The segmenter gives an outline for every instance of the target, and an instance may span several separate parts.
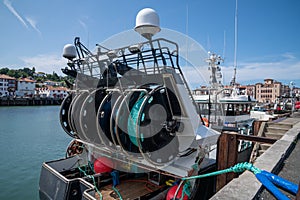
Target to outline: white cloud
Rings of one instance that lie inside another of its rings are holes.
[[[30,17],[25,17],[28,22],[35,31],[41,36],[41,32],[37,27],[37,21]]]
[[[87,33],[88,31],[88,29],[86,23],[85,24],[82,20],[78,20],[79,23],[83,28]]]
[[[12,3],[8,0],[4,0],[3,2],[4,4],[9,10],[22,24],[23,25],[27,28],[28,28],[28,26],[26,22],[24,20],[14,8],[12,5]]]
[[[253,80],[260,80],[262,83],[265,78],[270,78],[274,79],[278,81],[287,80],[300,80],[300,61],[294,54],[286,53],[281,55],[275,56],[268,60],[260,62],[239,62],[237,69],[237,82],[245,83],[249,83]],[[233,67],[223,67],[222,70],[225,76],[225,80],[227,84],[228,84],[233,74]]]
[[[29,29],[29,27],[27,23],[25,22],[27,21],[32,28],[41,36],[41,32],[37,27],[37,21],[35,20],[31,17],[25,17],[26,21],[23,18],[14,8],[12,5],[12,3],[8,0],[4,0],[3,2],[4,4],[9,10],[21,23],[23,25],[28,29]]]
[[[292,53],[288,52],[282,55],[282,56],[286,58],[287,59],[291,60],[292,59],[296,59],[296,56]]]
[[[53,54],[49,54],[51,55],[38,55],[34,57],[22,57],[21,60],[25,63],[26,67],[33,68],[31,67],[35,67],[36,71],[41,72],[49,73],[52,74],[53,72],[54,71],[60,75],[62,75],[61,68],[64,68],[66,65],[67,61],[60,56]]]
[[[256,62],[252,61],[248,62],[238,62],[236,82],[243,84],[253,84],[259,82],[263,82],[267,78],[271,78],[284,83],[285,85],[291,81],[295,81],[297,87],[300,87],[300,59],[295,55],[291,53],[283,53],[285,54],[275,56],[271,56],[260,58],[255,59],[261,62]],[[196,67],[186,66],[181,65],[181,68],[190,86],[193,88],[199,87],[201,85],[208,85],[210,77],[210,71],[208,71],[208,65],[206,62],[205,64],[201,64]],[[228,64],[227,66],[221,66],[223,78],[223,84],[227,86],[230,82],[234,73],[234,67]],[[226,65],[226,63],[223,64]]]

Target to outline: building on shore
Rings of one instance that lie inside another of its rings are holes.
[[[241,85],[237,83],[235,86],[233,86],[225,85],[223,89],[224,91],[224,93],[230,93],[231,90],[236,89],[238,90],[238,94],[243,95],[248,95],[254,97],[255,97],[255,85]],[[209,88],[206,86],[200,86],[200,88],[198,88],[192,91],[192,94],[197,95],[209,95],[210,88]]]
[[[209,95],[209,88],[205,86],[201,86],[201,87],[194,90],[192,92],[193,95]]]
[[[14,95],[14,94],[16,90],[16,79],[7,75],[1,74],[0,75],[0,97],[6,96],[10,96]]]
[[[58,82],[49,80],[45,80],[47,81],[44,81],[44,85],[49,86],[54,86],[55,87],[62,86],[62,82]]]
[[[37,77],[46,77],[47,76],[46,73],[42,72],[39,72],[32,74]]]
[[[35,86],[36,81],[32,79],[28,78],[21,78],[17,80],[17,85],[16,96],[23,96],[21,97],[28,96],[33,96],[35,93],[36,84]]]
[[[257,83],[253,85],[241,85],[237,83],[233,86],[227,85],[225,85],[223,89],[226,94],[227,89],[229,91],[233,89],[237,89],[238,93],[239,94],[244,95],[248,95],[253,97],[260,103],[274,104],[278,98],[283,97],[289,97],[291,89],[289,85],[285,85],[280,82],[273,79],[267,78],[268,79],[264,79],[264,83]],[[208,95],[209,93],[209,88],[206,86],[202,86],[192,91],[193,95]],[[300,98],[300,88],[294,87],[292,88],[293,92],[292,92],[294,96]]]
[[[36,95],[39,95],[40,97],[47,98],[57,98],[61,99],[65,98],[68,94],[69,89],[65,87],[61,87],[45,86],[47,87],[37,88],[36,91]]]
[[[272,79],[267,78],[269,79],[264,79],[264,83],[256,83],[255,86],[256,93],[255,97],[258,102],[265,103],[275,103],[276,99],[279,97],[284,96],[288,96],[289,94],[290,89],[289,86],[282,84],[282,83]]]
[[[293,94],[296,96],[294,97],[300,98],[300,88],[296,87],[293,88]]]

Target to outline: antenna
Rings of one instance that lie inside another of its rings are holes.
[[[187,59],[188,61],[188,55],[189,51],[188,44],[188,24],[189,20],[188,22],[189,18],[189,11],[188,4],[186,4],[186,37],[187,35],[186,40],[186,47],[187,45],[186,53],[186,57],[185,61],[186,61],[185,65],[187,66],[188,64]]]
[[[210,38],[209,34],[207,34],[207,49],[209,50],[213,49],[211,47]]]
[[[188,37],[188,29],[189,23],[188,25],[189,21],[189,8],[187,3],[186,6],[186,34]]]
[[[238,0],[236,0],[235,17],[235,24],[234,41],[234,74],[232,78],[232,80],[230,84],[230,85],[234,86],[236,83],[236,78],[237,62],[237,39],[238,35],[237,28],[238,28],[237,26],[238,20],[237,22],[238,14]]]
[[[222,58],[225,59],[226,43],[226,30],[224,30],[223,43],[223,53]]]

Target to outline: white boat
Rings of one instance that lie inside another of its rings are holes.
[[[255,119],[257,120],[264,121],[269,121],[277,117],[275,116],[273,111],[271,110],[266,109],[265,106],[261,105],[255,105],[251,111],[250,112],[250,116]]]
[[[220,129],[220,126],[226,126],[237,127],[238,124],[248,121],[252,123],[253,120],[250,116],[250,111],[255,104],[256,100],[251,96],[247,95],[247,91],[240,91],[237,86],[228,87],[224,87],[221,80],[222,76],[221,69],[219,65],[222,60],[221,57],[214,54],[210,54],[207,60],[209,64],[209,70],[211,71],[210,82],[210,86],[194,90],[193,93],[193,97],[196,103],[198,104],[199,112],[206,119],[207,119],[211,127],[215,128]]]
[[[138,43],[108,48],[98,45],[96,52],[89,51],[81,42],[79,38],[75,38],[74,45],[70,44],[65,46],[63,56],[68,59],[68,67],[62,70],[66,74],[77,78],[74,89],[61,105],[60,116],[61,125],[67,134],[74,138],[67,148],[66,158],[45,162],[42,167],[39,188],[40,199],[130,199],[197,199],[209,197],[208,191],[213,191],[214,183],[208,180],[199,180],[185,181],[181,178],[213,170],[216,160],[215,147],[219,136],[219,132],[206,127],[200,123],[200,119],[188,85],[179,65],[179,47],[177,43],[164,38],[158,38],[152,37],[160,31],[158,15],[154,10],[147,8],[140,11],[137,16],[135,30],[140,34]],[[111,39],[117,43],[124,41]]]

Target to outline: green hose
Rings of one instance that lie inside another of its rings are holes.
[[[239,163],[227,169],[221,170],[218,171],[205,174],[203,174],[195,176],[185,177],[181,179],[184,180],[189,180],[193,179],[202,178],[213,176],[219,175],[231,172],[238,173],[245,172],[243,171],[248,170],[256,174],[261,172],[261,170],[257,168],[250,163],[244,162],[246,163]]]
[[[127,127],[129,137],[131,141],[134,145],[138,146],[138,138],[136,137],[136,133],[140,130],[137,130],[138,128],[139,127],[135,125],[138,123],[139,123],[138,120],[140,108],[141,107],[143,102],[146,97],[144,92],[141,92],[140,95],[139,99],[136,101],[130,112],[130,114],[128,120],[128,129]]]

